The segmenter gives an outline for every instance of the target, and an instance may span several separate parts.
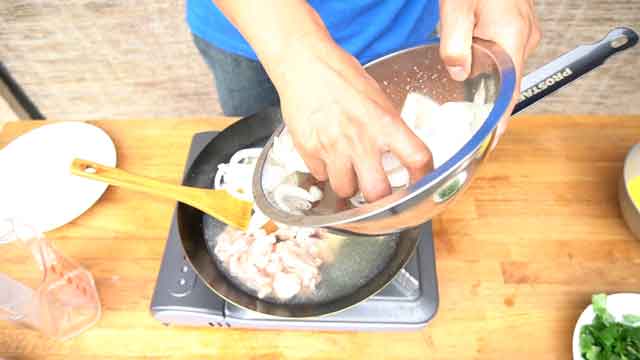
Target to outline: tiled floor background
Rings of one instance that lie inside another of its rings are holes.
[[[1,0],[0,5],[0,58],[47,117],[59,119],[177,117],[205,116],[219,113],[211,76],[196,52],[184,21],[184,0]],[[539,49],[530,61],[529,70],[537,67],[579,44],[592,42],[605,34],[611,27],[624,24],[640,29],[640,0],[537,0],[537,7],[545,37]],[[640,114],[640,46],[611,60],[602,68],[554,96],[546,99],[528,111],[543,112]]]
[[[64,119],[197,116],[217,113],[219,109],[211,84],[212,79],[191,43],[190,36],[183,20],[183,0],[114,1],[56,0],[1,0],[0,5],[0,58],[46,117]]]

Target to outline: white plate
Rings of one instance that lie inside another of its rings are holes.
[[[606,307],[609,313],[618,321],[622,321],[622,316],[626,314],[631,314],[640,315],[640,294],[636,293],[620,293],[616,294],[607,295],[607,303]],[[573,336],[573,360],[583,360],[580,351],[580,343],[579,339],[580,333],[580,329],[585,325],[591,324],[595,316],[592,305],[589,305],[583,312],[577,321]]]
[[[15,218],[42,232],[49,231],[68,223],[82,214],[98,200],[107,188],[107,184],[78,177],[70,173],[70,166],[73,158],[81,158],[110,166],[116,166],[116,149],[110,137],[100,128],[83,122],[59,122],[39,127],[17,138],[0,151],[0,218]]]

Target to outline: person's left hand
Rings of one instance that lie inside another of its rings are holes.
[[[513,61],[517,72],[517,81],[514,95],[511,106],[514,106],[520,94],[520,82],[526,58],[533,52],[541,38],[541,34],[534,9],[533,0],[440,0],[440,9],[441,26],[440,33],[441,39],[440,54],[449,71],[452,78],[458,81],[463,81],[468,77],[471,69],[471,47],[472,37],[480,38],[493,41],[500,45],[509,54]],[[498,135],[502,134],[507,126],[505,121],[498,127]]]

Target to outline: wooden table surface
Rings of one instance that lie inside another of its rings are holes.
[[[640,241],[633,238],[620,217],[615,189],[626,151],[640,139],[640,117],[520,116],[513,120],[509,130],[465,196],[443,215],[434,220],[440,304],[436,318],[422,331],[399,333],[347,333],[164,327],[150,316],[149,306],[174,206],[174,202],[111,187],[94,207],[71,223],[48,234],[63,253],[80,262],[95,275],[104,313],[95,327],[68,342],[56,342],[31,331],[0,322],[0,357],[26,359],[120,358],[311,359],[356,358],[379,359],[571,359],[571,337],[575,321],[594,292],[640,292]],[[194,133],[224,127],[229,119],[196,119],[192,120],[158,120],[100,121],[90,122],[104,129],[116,142],[120,168],[176,183],[180,180],[190,140]],[[22,122],[8,124],[0,135],[0,147],[27,130],[45,123]]]

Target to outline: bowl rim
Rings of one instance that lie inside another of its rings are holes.
[[[286,212],[272,205],[263,191],[261,179],[267,156],[272,146],[274,138],[284,130],[284,124],[274,133],[265,146],[257,162],[253,180],[254,197],[257,205],[266,216],[278,222],[296,226],[313,227],[329,227],[356,222],[375,217],[386,212],[396,213],[401,211],[400,206],[429,190],[433,190],[433,186],[457,170],[460,164],[466,163],[468,159],[472,157],[477,148],[483,146],[485,141],[494,141],[490,137],[509,109],[513,99],[516,82],[516,71],[511,58],[497,43],[479,38],[473,38],[472,47],[478,47],[491,58],[498,71],[498,90],[493,108],[481,126],[466,144],[444,163],[405,189],[398,190],[387,197],[360,207],[346,210],[326,215],[307,214],[297,215]],[[370,66],[394,56],[424,48],[439,46],[440,40],[437,36],[424,44],[397,51],[364,64],[365,69]]]

